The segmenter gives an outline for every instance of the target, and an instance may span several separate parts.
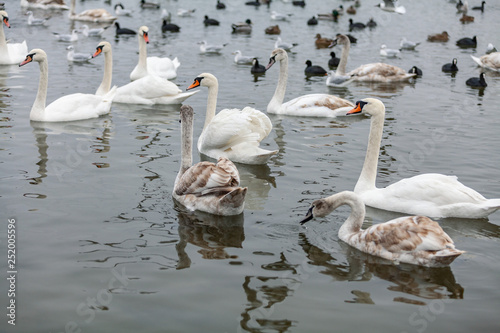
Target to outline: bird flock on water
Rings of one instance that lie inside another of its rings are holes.
[[[49,70],[47,54],[41,47],[29,50],[26,43],[7,42],[4,29],[11,27],[8,11],[18,6],[1,4],[0,51],[0,64],[24,66],[33,62],[38,63],[40,72],[39,86],[30,114],[30,120],[44,122],[65,122],[99,117],[110,113],[113,103],[141,104],[151,105],[162,104],[180,105],[181,133],[181,164],[172,191],[173,198],[187,209],[227,216],[243,213],[248,187],[241,187],[237,164],[266,164],[278,151],[261,148],[260,143],[272,132],[272,124],[267,114],[250,106],[239,109],[223,109],[217,113],[218,81],[214,74],[202,71],[185,90],[180,89],[173,81],[181,64],[177,58],[147,56],[147,47],[150,41],[149,27],[145,25],[132,29],[120,25],[119,18],[137,15],[136,10],[156,10],[160,13],[158,23],[163,33],[179,33],[183,28],[172,21],[173,14],[160,3],[140,0],[135,8],[127,8],[120,2],[114,3],[112,13],[102,8],[77,11],[74,0],[21,0],[20,5],[26,16],[26,25],[43,27],[50,23],[52,10],[68,11],[69,20],[84,23],[69,34],[53,33],[54,39],[67,45],[79,39],[79,35],[100,39],[92,52],[77,52],[72,45],[67,46],[67,60],[73,62],[88,62],[101,55],[104,60],[102,81],[94,94],[74,93],[46,103]],[[457,177],[435,173],[419,175],[401,180],[384,188],[376,188],[377,167],[385,115],[385,104],[378,98],[364,98],[354,102],[330,94],[312,93],[285,100],[289,55],[297,45],[278,36],[266,62],[260,65],[257,54],[247,55],[234,49],[234,62],[239,65],[251,65],[250,74],[263,75],[274,66],[279,73],[276,90],[267,107],[267,113],[303,117],[333,117],[363,114],[371,118],[366,157],[361,173],[353,191],[344,191],[313,202],[301,224],[329,214],[341,205],[349,205],[351,213],[338,232],[341,240],[364,252],[393,261],[428,266],[448,265],[465,251],[457,250],[452,240],[432,218],[484,218],[500,208],[500,199],[489,199],[458,181]],[[379,82],[390,83],[414,80],[424,73],[414,64],[409,71],[384,62],[368,63],[347,71],[350,47],[358,41],[351,34],[367,29],[377,29],[377,22],[372,18],[366,22],[355,22],[352,16],[362,11],[381,10],[404,16],[407,10],[399,1],[385,0],[366,10],[359,0],[354,0],[350,6],[338,5],[329,13],[316,13],[304,23],[312,27],[322,20],[346,23],[347,32],[330,37],[315,33],[311,40],[315,47],[331,49],[327,63],[329,71],[305,58],[304,74],[314,76],[326,76],[325,85],[340,86],[355,82]],[[139,54],[138,63],[130,73],[130,82],[120,86],[112,85],[112,71],[113,65],[112,44],[102,37],[113,27],[116,35],[131,35],[137,37]],[[193,163],[193,108],[183,103],[202,87],[208,88],[207,107],[203,129],[196,146],[199,152],[217,161]],[[471,56],[471,60],[482,68],[480,75],[466,80],[468,86],[481,89],[486,88],[485,71],[500,72],[500,52],[490,43],[482,57]],[[410,215],[362,229],[366,206]],[[470,8],[467,1],[457,1],[456,10],[461,24],[474,23],[473,11],[487,16],[486,1]],[[403,52],[416,51],[421,43],[402,38],[398,49],[381,44],[379,56],[385,59],[401,57]],[[199,15],[205,27],[220,26],[220,21],[193,9],[180,9],[174,14],[178,17],[191,17]],[[231,23],[232,34],[251,34],[255,27],[249,18],[243,21]],[[221,54],[228,44],[213,44],[204,39],[199,44],[200,53]],[[273,23],[294,21],[294,13],[282,13],[272,10],[269,17]],[[458,48],[477,48],[478,36],[458,38],[455,43]],[[450,37],[446,31],[427,35],[427,43],[447,43]],[[443,72],[456,74],[459,70],[456,57],[450,57],[452,62],[441,65]],[[243,2],[248,6],[274,6],[270,0]],[[310,2],[281,0],[305,11]],[[228,6],[237,6],[233,2],[226,4],[218,0],[213,4],[217,10],[225,11]],[[278,24],[265,29],[266,34],[279,35],[281,31]],[[341,47],[340,57],[332,50]]]

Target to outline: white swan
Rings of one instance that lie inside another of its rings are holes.
[[[148,57],[146,44],[149,43],[149,28],[146,26],[141,26],[138,31],[139,51],[139,58],[138,63],[130,75],[131,82],[132,81],[136,80],[152,73],[155,75],[168,79],[172,79],[178,76],[176,72],[180,64],[177,57],[172,60],[166,57]]]
[[[71,0],[71,4],[70,8],[69,17],[72,20],[92,22],[99,23],[110,23],[114,22],[117,18],[104,9],[100,8],[96,9],[88,9],[80,13],[76,14],[75,11],[75,0]]]
[[[500,208],[500,199],[487,199],[477,192],[459,182],[456,176],[449,176],[432,173],[419,175],[401,180],[384,188],[376,188],[376,180],[378,160],[385,116],[385,106],[379,99],[367,98],[356,103],[356,108],[350,111],[349,114],[362,113],[372,116],[366,156],[362,170],[354,190],[368,206],[390,211],[441,218],[451,217],[464,218],[484,218]]]
[[[148,75],[118,88],[117,89],[113,101],[117,103],[142,104],[150,105],[157,104],[167,104],[176,105],[180,104],[189,97],[199,91],[184,93],[173,83],[156,75]],[[112,51],[110,42],[103,41],[99,43],[93,56],[93,59],[103,52],[105,60],[103,79],[95,94],[99,95],[106,94],[110,89],[112,78]]]
[[[500,70],[500,52],[494,52],[482,56],[480,57],[479,58],[471,55],[471,58],[480,66],[486,69],[487,69],[499,72]]]
[[[455,259],[464,252],[455,248],[454,242],[443,230],[438,223],[424,216],[410,216],[398,218],[387,222],[374,225],[366,229],[361,229],[365,216],[365,207],[363,201],[353,192],[345,191],[313,202],[306,216],[300,223],[303,224],[315,217],[325,217],[341,205],[348,205],[351,209],[351,213],[339,230],[338,235],[341,240],[363,252],[399,263],[406,263],[432,267],[449,265]]]
[[[216,109],[218,90],[218,81],[216,77],[209,73],[202,73],[195,78],[194,81],[187,89],[192,89],[196,87],[203,86],[208,87],[208,94],[206,116],[205,123],[201,134],[198,140],[198,150],[202,153],[215,159],[221,157],[225,157],[234,162],[249,164],[264,164],[268,162],[269,158],[278,152],[274,151],[265,150],[259,147],[260,142],[268,136],[272,129],[272,124],[267,115],[251,107],[246,107],[241,110],[237,109],[227,109],[221,110],[216,116]]]
[[[239,187],[240,178],[236,166],[228,159],[221,157],[216,164],[209,162],[202,162],[192,165],[193,118],[194,114],[192,107],[188,105],[183,105],[180,110],[181,126],[181,165],[178,174],[176,178],[172,195],[175,200],[191,211],[201,211],[217,215],[222,215],[226,216],[237,215],[243,212],[244,208],[244,202],[247,191],[247,188]]]
[[[46,53],[40,49],[34,49],[29,52],[24,61],[18,65],[23,66],[33,61],[39,62],[40,74],[38,92],[30,113],[30,120],[35,121],[53,122],[72,121],[95,118],[110,112],[113,97],[116,91],[116,86],[105,95],[101,96],[79,93],[67,95],[57,99],[50,104],[46,106],[46,100],[48,81],[48,63]]]
[[[338,44],[343,45],[343,47],[339,64],[337,68],[336,74],[340,76],[344,76],[352,78],[354,81],[373,82],[393,82],[406,81],[417,75],[412,73],[407,73],[404,69],[384,63],[373,63],[362,65],[352,71],[345,73],[350,47],[350,41],[347,36],[340,34],[334,39],[333,46]]]
[[[21,0],[20,5],[21,7],[37,9],[51,9],[68,10],[69,8],[66,4],[64,0]]]
[[[266,72],[274,63],[279,62],[280,68],[280,72],[277,86],[274,94],[267,107],[267,113],[284,114],[294,116],[329,117],[335,117],[339,115],[345,115],[345,113],[354,107],[354,104],[344,99],[328,94],[310,94],[297,97],[285,103],[283,103],[286,90],[288,73],[288,57],[287,52],[283,49],[277,48],[271,54],[270,61],[266,68]]]
[[[7,43],[4,32],[3,25],[4,23],[9,29],[10,27],[9,20],[7,12],[2,10],[0,13],[2,20],[0,23],[0,65],[6,65],[17,64],[24,60],[25,57],[28,52],[26,41],[24,41],[21,43]]]

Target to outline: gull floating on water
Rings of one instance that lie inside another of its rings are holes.
[[[375,6],[379,7],[385,11],[398,13],[399,14],[405,14],[406,10],[404,6],[399,5],[399,1],[395,0],[385,0]]]
[[[400,49],[413,50],[421,43],[419,42],[415,42],[407,40],[405,37],[403,37],[400,43]]]
[[[396,49],[388,49],[386,45],[382,45],[380,49],[380,55],[388,57],[397,57],[401,54],[400,50]]]

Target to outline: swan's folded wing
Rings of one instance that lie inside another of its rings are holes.
[[[117,95],[128,96],[136,96],[143,99],[150,99],[177,95],[183,92],[174,83],[155,75],[148,75],[146,76],[122,86],[117,89]]]
[[[453,242],[449,236],[442,230],[438,223],[426,217],[420,216],[413,216],[399,218],[389,222],[375,225],[363,231],[362,236],[365,240],[383,248],[390,252],[395,253],[407,251],[437,251],[449,248],[454,248]]]
[[[104,100],[104,96],[100,96],[92,94],[75,93],[73,94],[63,96],[49,104],[46,108],[46,117],[45,121],[70,121],[96,118],[103,114],[109,113],[111,106],[111,100]]]
[[[231,182],[231,186],[238,186],[240,182],[240,178],[239,173],[236,166],[233,162],[228,159],[224,157],[220,157],[217,162],[217,166],[222,169],[226,172],[232,177]]]
[[[250,144],[258,146],[261,140],[265,138],[270,132],[272,128],[271,122],[267,116],[261,112],[252,108],[247,107],[242,110],[234,109],[226,109],[219,112],[212,120],[201,137],[201,147],[204,149],[213,149],[226,150],[243,143]]]
[[[225,188],[235,186],[235,180],[232,174],[210,162],[200,162],[186,170],[176,185],[175,191],[177,195],[183,195],[190,194],[201,195],[205,193],[209,193],[218,188]]]
[[[405,76],[406,72],[402,69],[398,67],[391,65],[383,63],[372,63],[368,64],[362,65],[357,68],[349,73],[348,75],[364,76],[373,75],[380,75],[384,77],[397,76]]]
[[[180,64],[175,57],[176,63],[170,59],[166,57],[147,57],[147,67],[149,72],[158,75],[167,79],[174,79],[177,75],[176,71]]]
[[[390,193],[387,195],[393,196],[402,201],[415,201],[416,205],[419,202],[431,202],[438,206],[460,203],[480,203],[486,200],[481,194],[459,182],[456,176],[450,176],[439,174],[429,173],[415,176],[410,178],[406,178],[388,186],[384,190]]]
[[[499,71],[500,69],[500,52],[496,52],[480,57],[480,59],[484,67],[493,70]]]

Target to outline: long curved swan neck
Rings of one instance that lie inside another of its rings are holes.
[[[205,122],[204,124],[203,131],[208,126],[214,117],[216,112],[217,101],[218,91],[218,81],[213,81],[216,83],[212,83],[208,88],[207,106]]]
[[[347,41],[343,46],[342,53],[341,51],[341,56],[338,67],[337,68],[337,74],[340,75],[345,75],[346,71],[346,67],[349,53],[350,49],[350,43],[347,39]]]
[[[360,193],[364,191],[376,189],[376,179],[379,155],[385,117],[385,107],[383,107],[382,111],[372,116],[365,159],[361,173],[355,188],[355,193]]]
[[[349,235],[360,231],[363,222],[365,217],[365,206],[363,202],[355,193],[349,191],[345,191],[323,199],[333,208],[332,211],[336,208],[342,205],[347,205],[351,208],[351,212],[348,218],[343,224],[339,230],[339,238],[344,240]]]
[[[175,185],[181,177],[192,165],[192,152],[193,130],[193,109],[187,105],[182,105],[180,114],[181,120],[181,165],[178,174],[176,178]]]
[[[142,70],[146,71],[147,73],[147,48],[146,43],[143,36],[140,34],[138,35],[139,43],[139,52],[138,67]]]
[[[76,0],[71,0],[70,6],[69,17],[75,16],[76,15],[75,10],[75,4]]]
[[[0,21],[0,50],[6,49],[5,50],[6,53],[7,51],[7,44],[3,27],[3,22]]]
[[[48,61],[44,60],[39,62],[40,73],[39,84],[37,95],[34,103],[31,110],[30,119],[43,119],[43,115],[45,111],[47,91],[48,81]]]
[[[268,110],[275,110],[275,111],[279,109],[283,103],[286,91],[288,74],[288,58],[287,56],[280,60],[280,67],[278,83],[274,94],[271,100],[268,105]]]
[[[100,96],[104,95],[109,92],[110,88],[111,88],[112,78],[112,70],[113,64],[112,55],[112,51],[111,49],[105,52],[104,53],[104,62],[105,60],[103,79],[99,87],[96,92],[96,95],[100,95]]]

